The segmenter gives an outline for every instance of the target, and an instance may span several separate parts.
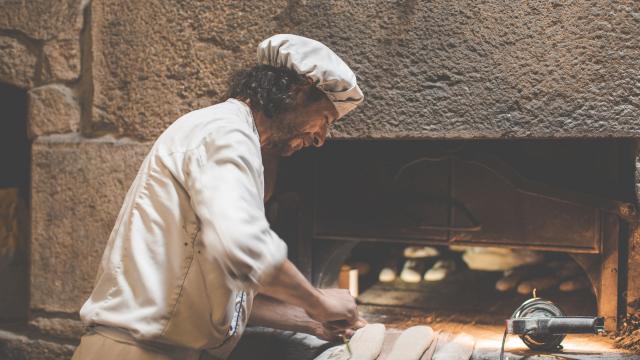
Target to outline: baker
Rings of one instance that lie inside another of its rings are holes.
[[[345,289],[315,289],[287,258],[287,245],[271,229],[265,217],[264,202],[272,189],[270,178],[265,182],[264,172],[273,168],[273,155],[289,155],[305,147],[323,145],[329,126],[359,105],[364,99],[353,72],[338,56],[322,43],[300,36],[281,34],[264,40],[258,47],[258,64],[234,74],[230,83],[228,101],[185,114],[165,130],[152,146],[127,194],[104,252],[93,291],[79,313],[88,330],[72,359],[199,359],[205,352],[215,359],[225,359],[234,348],[247,323],[309,333],[328,339],[350,333],[365,323],[358,315],[355,301]]]

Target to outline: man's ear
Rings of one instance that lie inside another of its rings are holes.
[[[312,78],[308,77],[305,77],[306,82],[308,85],[315,86],[315,82]]]
[[[308,83],[303,83],[305,84],[298,85],[295,90],[296,94],[296,107],[298,110],[302,106],[306,105],[308,101],[308,95],[310,90],[313,85]]]

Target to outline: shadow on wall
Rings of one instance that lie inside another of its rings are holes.
[[[26,92],[4,84],[0,84],[0,242],[0,323],[26,322],[29,302],[28,297],[29,280],[28,273],[28,214],[30,174],[30,146],[27,134],[27,102]]]

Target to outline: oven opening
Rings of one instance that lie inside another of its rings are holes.
[[[392,327],[404,328],[419,324],[431,324],[433,328],[445,327],[449,324],[468,325],[503,325],[517,307],[534,295],[551,300],[570,316],[595,316],[597,312],[597,302],[592,284],[584,270],[567,254],[492,247],[453,247],[363,243],[356,246],[341,267],[336,286],[350,290],[357,299],[363,314],[371,320],[385,323]]]
[[[550,300],[562,309],[566,315],[604,317],[606,331],[615,331],[625,310],[628,231],[635,216],[635,142],[627,139],[593,140],[559,139],[555,140],[361,141],[332,141],[320,150],[309,151],[287,160],[281,167],[288,182],[280,184],[274,200],[277,215],[272,216],[275,228],[289,242],[289,255],[317,287],[348,287],[357,298],[360,310],[368,321],[384,323],[388,328],[403,329],[425,323],[435,329],[454,333],[467,332],[477,338],[476,348],[493,353],[500,346],[505,322],[518,306],[535,295]],[[612,346],[597,337],[580,335],[568,338],[565,348],[603,350]],[[523,346],[517,336],[511,336],[506,345]]]

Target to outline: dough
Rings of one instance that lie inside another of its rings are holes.
[[[420,359],[421,360],[432,360],[434,354],[438,346],[440,339],[441,334],[437,331],[434,335],[434,339],[428,348],[425,352]]]
[[[536,268],[529,266],[523,266],[511,270],[507,270],[502,278],[496,282],[496,289],[502,292],[510,291],[516,288],[520,282],[527,278],[535,276],[536,272]]]
[[[385,262],[383,267],[380,273],[378,278],[380,282],[392,282],[396,280],[398,273],[398,260],[392,252]]]
[[[349,343],[352,354],[349,354],[344,344],[339,345],[328,349],[314,360],[375,360],[380,353],[384,339],[385,333],[385,326],[382,324],[370,324],[356,331]]]
[[[419,283],[422,279],[423,274],[426,266],[424,260],[418,259],[408,259],[405,263],[401,272],[400,277],[401,280],[408,283]]]
[[[515,250],[503,248],[485,247],[487,248],[477,247],[469,247],[463,255],[463,259],[472,270],[493,271],[505,271],[519,266],[537,263],[541,262],[544,258],[543,253],[525,250]]]
[[[380,282],[392,282],[396,279],[397,275],[396,270],[392,268],[388,267],[384,267],[379,274],[379,278],[378,278]]]
[[[382,324],[370,324],[358,330],[350,340],[349,344],[352,352],[351,360],[373,360],[377,358],[381,350],[385,334],[385,326]]]
[[[432,268],[425,272],[424,277],[424,281],[439,281],[443,280],[446,276],[455,270],[456,266],[455,262],[451,259],[444,259],[436,262]]]
[[[429,326],[414,326],[402,332],[396,341],[390,353],[385,358],[385,360],[419,360],[432,343],[435,337],[434,332]]]
[[[436,350],[436,352],[432,358],[434,360],[470,360],[475,344],[475,340],[472,336],[463,333],[456,336],[451,340]]]
[[[524,281],[517,286],[517,292],[522,295],[531,295],[535,288],[538,292],[540,291],[547,290],[556,287],[560,282],[560,278],[556,277],[556,275],[550,275],[548,276],[540,277]]]
[[[382,347],[381,352],[377,360],[385,360],[387,354],[391,352],[395,343],[401,334],[403,330],[397,329],[386,329],[385,336]]]
[[[409,246],[404,249],[404,257],[409,259],[424,258],[439,256],[439,252],[436,248],[428,246]]]
[[[575,278],[570,279],[563,282],[559,285],[559,290],[565,292],[569,292],[589,288],[591,285],[590,281],[584,276],[580,276]]]

